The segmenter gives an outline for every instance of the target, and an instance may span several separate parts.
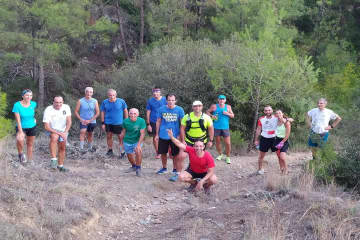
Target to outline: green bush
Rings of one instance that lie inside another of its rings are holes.
[[[6,98],[6,94],[0,91],[0,128],[0,139],[4,137],[10,132],[12,125],[10,120],[5,118],[4,116],[7,106]]]
[[[329,183],[333,181],[335,175],[334,175],[337,164],[337,155],[331,142],[329,142],[321,148],[319,148],[316,155],[316,159],[309,161],[309,170],[312,171],[317,179],[325,183]]]

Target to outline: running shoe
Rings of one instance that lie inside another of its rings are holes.
[[[206,183],[203,187],[204,188],[204,192],[206,195],[210,195],[211,191],[210,190],[210,185],[209,187]]]
[[[178,176],[180,176],[176,173],[171,177],[170,176],[169,181],[176,182],[178,180]]]
[[[186,190],[189,192],[194,192],[197,184],[190,184],[190,185]]]
[[[68,169],[63,166],[59,167],[58,165],[57,168],[60,172],[69,172],[69,169]]]
[[[216,160],[221,161],[223,159],[224,155],[222,154],[220,154],[217,158],[216,156]]]
[[[142,168],[137,168],[136,171],[136,175],[137,177],[141,177],[142,176],[141,169]]]
[[[264,175],[265,172],[264,169],[261,169],[257,171],[257,174],[260,175]]]
[[[27,162],[26,155],[24,153],[20,153],[22,154],[19,154],[19,159],[20,163],[26,163]]]
[[[124,158],[126,154],[125,151],[121,153],[120,154],[120,159],[123,159]]]
[[[176,173],[178,171],[174,168],[172,172],[172,173]]]
[[[125,173],[130,173],[136,171],[135,165],[134,167],[131,167],[126,170],[125,169]]]
[[[156,159],[160,159],[161,158],[161,154],[157,154],[155,158]]]
[[[109,149],[106,154],[106,156],[110,157],[114,156],[112,149]]]
[[[50,165],[51,169],[55,169],[54,170],[57,168],[58,164],[58,163],[57,159],[51,159]]]
[[[227,164],[231,164],[231,162],[230,157],[226,157],[225,160],[225,161]]]
[[[161,168],[158,172],[157,170],[157,174],[161,175],[162,174],[166,173],[167,172],[167,168]]]

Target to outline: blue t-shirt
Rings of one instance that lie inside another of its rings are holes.
[[[18,113],[20,116],[21,124],[22,128],[26,129],[27,128],[33,128],[35,125],[36,127],[35,113],[35,109],[37,105],[36,102],[30,101],[30,105],[27,107],[22,106],[20,102],[21,101],[19,101],[15,103],[12,110],[13,113]]]
[[[218,117],[217,118],[216,120],[213,120],[213,123],[214,129],[226,130],[229,129],[229,116],[223,114],[224,111],[227,112],[227,105],[225,104],[226,105],[222,108],[220,108],[219,104],[216,104],[216,109],[212,114]]]
[[[93,98],[89,99],[89,100],[84,97],[80,99],[80,105],[79,114],[81,118],[85,120],[89,120],[95,115],[96,111],[96,104],[97,100]],[[90,123],[96,123],[96,120],[94,120]]]
[[[159,108],[158,113],[158,117],[156,117],[161,119],[161,121],[159,133],[159,138],[163,139],[168,140],[171,138],[169,137],[166,129],[172,129],[174,137],[175,137],[179,136],[180,132],[180,123],[185,114],[183,108],[179,106],[176,106],[172,109],[168,108],[168,106],[166,105]]]
[[[117,98],[115,102],[110,102],[109,99],[104,100],[101,105],[100,110],[105,113],[104,114],[104,120],[105,124],[117,125],[121,125],[123,122],[123,114],[125,109],[127,109],[127,105],[123,99]]]
[[[163,97],[159,100],[157,100],[153,97],[148,100],[146,108],[147,110],[151,111],[150,114],[150,122],[155,123],[157,120],[157,115],[159,108],[165,105],[167,105],[167,102],[165,97]]]

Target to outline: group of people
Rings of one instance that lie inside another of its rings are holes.
[[[161,95],[161,90],[158,86],[152,89],[152,96],[148,101],[146,107],[146,119],[139,117],[139,110],[135,108],[128,109],[126,102],[118,97],[114,88],[107,91],[108,98],[99,105],[97,100],[93,98],[94,89],[88,86],[85,90],[85,96],[77,101],[74,113],[79,120],[80,132],[80,151],[95,151],[93,144],[93,132],[97,125],[96,120],[100,115],[101,127],[106,133],[107,145],[108,149],[106,155],[113,156],[113,134],[118,137],[120,158],[127,157],[131,166],[126,172],[135,172],[136,176],[141,177],[142,147],[145,137],[146,131],[152,136],[156,159],[161,159],[162,167],[155,173],[162,174],[167,172],[167,159],[169,155],[173,162],[173,169],[170,181],[180,181],[190,183],[190,189],[198,190],[203,189],[208,192],[211,186],[218,181],[214,171],[215,163],[211,154],[204,149],[212,147],[214,140],[218,154],[217,160],[224,160],[227,164],[231,163],[230,157],[231,147],[229,121],[234,115],[231,106],[226,103],[226,96],[218,95],[218,103],[212,105],[204,114],[202,101],[197,100],[192,103],[192,112],[185,114],[184,109],[176,104],[176,94]],[[289,146],[288,139],[290,135],[292,119],[285,116],[281,110],[277,110],[274,116],[271,106],[265,106],[264,111],[265,115],[259,119],[255,139],[255,144],[260,149],[258,174],[264,174],[263,162],[265,154],[270,149],[276,152],[279,159],[280,170],[284,174],[288,173],[285,157]],[[72,124],[70,107],[63,102],[62,96],[55,96],[52,104],[45,109],[43,116],[44,127],[50,138],[50,168],[62,172],[70,171],[64,165],[67,137]],[[36,102],[32,101],[32,92],[29,88],[22,92],[22,100],[15,103],[13,109],[16,122],[16,136],[19,161],[25,163],[32,160],[32,154],[36,133],[36,121],[35,116]],[[341,118],[326,107],[326,99],[320,99],[317,108],[308,112],[308,120],[311,125],[311,133],[309,139],[309,146],[314,147],[320,146],[328,139],[328,131],[334,127],[340,122]],[[189,167],[184,168],[184,159],[189,156]],[[225,156],[222,151],[221,138],[225,140]],[[26,138],[27,154],[25,155],[23,150]],[[331,120],[335,120],[332,124],[327,126]],[[320,141],[315,140],[317,136]]]

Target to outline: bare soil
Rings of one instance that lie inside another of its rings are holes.
[[[102,140],[96,146],[97,152],[80,153],[75,140],[68,147],[65,165],[71,170],[67,173],[53,172],[49,167],[49,157],[47,137],[39,137],[37,141],[34,163],[26,166],[20,165],[17,161],[16,149],[9,143],[4,146],[0,164],[0,239],[135,239],[198,239],[203,240],[226,239],[343,239],[326,237],[340,235],[337,231],[347,231],[349,239],[359,239],[359,231],[355,231],[359,224],[358,216],[359,204],[336,187],[328,187],[319,195],[314,194],[313,178],[303,174],[303,165],[310,157],[310,152],[290,153],[287,158],[289,169],[289,176],[280,176],[276,155],[269,153],[266,157],[267,162],[266,173],[262,176],[254,174],[257,169],[257,152],[244,156],[233,156],[231,165],[216,160],[216,174],[220,181],[212,190],[210,195],[187,192],[187,184],[169,182],[170,173],[156,176],[155,172],[161,167],[161,161],[154,158],[152,146],[148,143],[144,145],[143,176],[139,178],[133,173],[124,173],[130,166],[126,158],[120,159],[115,149],[115,157],[105,158],[106,146]],[[172,170],[172,161],[168,160],[168,169]],[[336,217],[338,222],[326,222]],[[353,214],[348,212],[350,201]],[[342,225],[342,220],[348,223]],[[214,150],[209,150],[215,155]]]

